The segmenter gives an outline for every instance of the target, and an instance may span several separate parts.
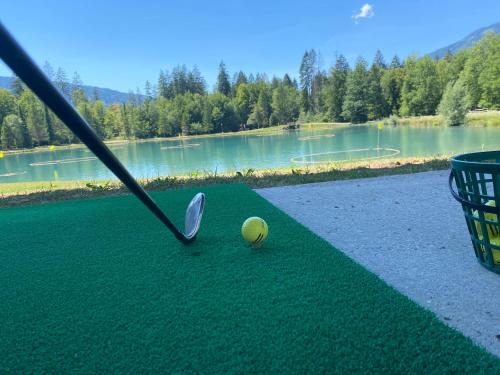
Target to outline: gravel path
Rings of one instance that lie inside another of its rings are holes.
[[[437,171],[417,174],[271,188],[256,190],[265,198],[322,237],[419,304],[432,311],[445,323],[459,330],[490,351],[500,357],[500,276],[484,269],[476,261],[461,208],[449,193],[447,183],[448,171]]]

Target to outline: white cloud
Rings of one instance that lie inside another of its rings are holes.
[[[358,13],[352,17],[355,21],[356,24],[358,24],[360,20],[360,19],[367,18],[371,18],[375,15],[374,10],[374,6],[370,4],[367,3],[363,5]]]

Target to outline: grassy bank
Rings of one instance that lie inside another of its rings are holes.
[[[180,187],[199,186],[240,182],[254,188],[258,188],[289,185],[360,178],[365,178],[386,175],[403,174],[445,169],[449,168],[448,157],[439,157],[437,158],[412,158],[329,164],[299,168],[282,168],[262,170],[257,171],[250,169],[237,172],[219,174],[215,173],[195,173],[185,176],[162,177],[146,180],[141,180],[141,184],[149,191],[158,191]],[[33,182],[0,184],[0,207],[47,202],[58,200],[77,199],[98,196],[129,193],[118,181],[95,181],[91,182],[79,181],[59,181],[55,182]]]
[[[485,111],[483,112],[469,112],[467,115],[467,121],[466,126],[477,127],[491,127],[500,126],[500,111]],[[438,115],[432,116],[426,116],[404,117],[398,119],[398,125],[405,126],[445,126],[444,121],[442,117]],[[386,124],[389,121],[385,120]]]

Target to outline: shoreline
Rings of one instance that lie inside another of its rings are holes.
[[[433,157],[390,159],[322,164],[311,166],[278,168],[257,170],[249,169],[240,171],[224,173],[199,173],[182,176],[163,176],[152,179],[144,179],[138,181],[148,191],[159,191],[178,188],[219,184],[243,183],[252,188],[259,188],[305,184],[319,182],[365,178],[401,174],[409,174],[421,172],[448,169],[450,165],[448,156],[437,156]],[[72,199],[82,199],[113,195],[130,194],[128,190],[117,180],[89,181],[60,181],[5,183],[0,184],[0,208]]]

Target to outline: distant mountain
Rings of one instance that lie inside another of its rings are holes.
[[[95,87],[95,86],[82,85],[82,88],[88,98],[93,98],[94,93],[94,89],[96,89],[98,98],[101,100],[107,105],[115,103],[126,103],[128,100],[128,93],[121,92],[119,91],[106,88]],[[0,88],[11,90],[11,83],[13,79],[12,77],[4,77],[0,76]],[[145,97],[141,95],[140,99],[142,100]]]
[[[473,32],[464,38],[448,46],[439,49],[429,54],[432,58],[440,58],[446,55],[447,51],[454,53],[461,49],[470,47],[480,40],[484,35],[487,31],[492,31],[496,33],[500,33],[500,22],[494,24],[487,27],[484,27]]]

